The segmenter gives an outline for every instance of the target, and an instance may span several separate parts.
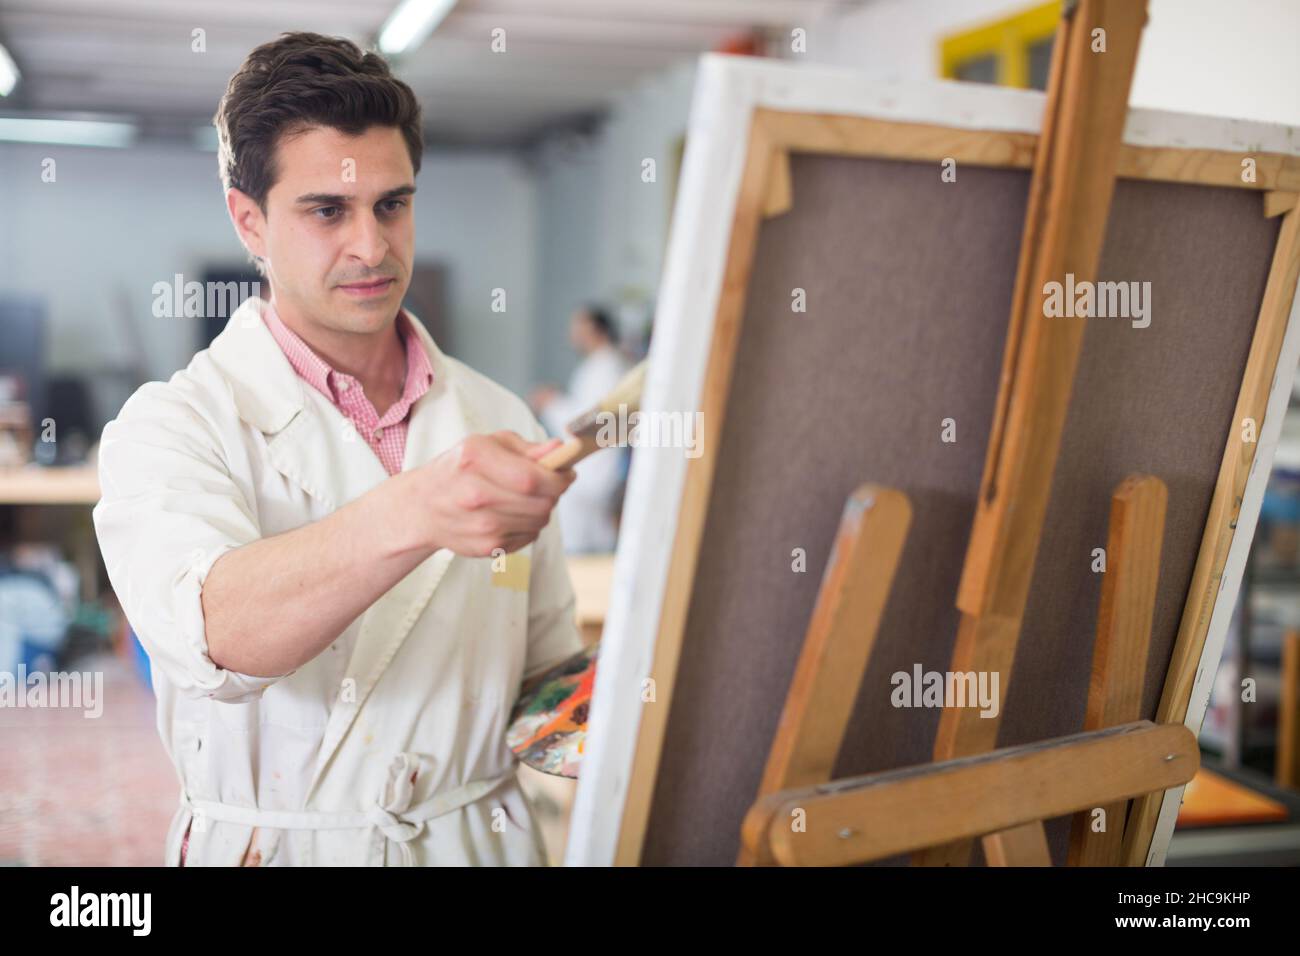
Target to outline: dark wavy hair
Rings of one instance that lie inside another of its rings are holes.
[[[376,53],[364,52],[348,39],[294,31],[255,48],[231,78],[213,120],[219,136],[218,163],[224,189],[237,188],[256,201],[265,214],[267,194],[276,181],[275,148],[280,138],[317,126],[333,128],[349,135],[359,135],[374,126],[398,127],[405,141],[415,173],[420,169],[423,144],[420,107],[410,87],[392,75],[386,61]]]
[[[595,303],[585,303],[580,308],[594,327],[612,344],[618,345],[618,329],[611,313],[603,307]]]

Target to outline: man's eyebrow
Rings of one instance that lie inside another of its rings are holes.
[[[317,204],[344,205],[352,201],[355,197],[349,194],[310,193],[298,197],[294,203],[298,205],[313,205]],[[412,195],[416,192],[416,188],[409,183],[386,191],[377,200],[382,201],[403,196]]]

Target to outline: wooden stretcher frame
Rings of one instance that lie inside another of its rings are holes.
[[[631,470],[591,715],[592,730],[573,810],[566,860],[569,865],[635,864],[639,859],[667,719],[708,501],[752,259],[762,219],[790,207],[790,151],[896,159],[1030,169],[1042,117],[1043,93],[956,83],[880,84],[856,72],[709,54],[701,59],[688,132],[688,143],[660,295],[642,408],[703,414],[702,455],[688,459],[680,449],[640,449]],[[1278,291],[1265,297],[1237,407],[1260,422],[1254,448],[1229,439],[1165,691],[1182,715],[1169,718],[1164,700],[1158,722],[1181,721],[1195,733],[1201,724],[1236,597],[1300,352],[1300,305],[1296,296],[1300,137],[1284,126],[1131,108],[1119,161],[1119,177],[1260,190],[1266,214],[1285,216],[1269,281]],[[1146,865],[1162,865],[1183,790],[1175,787],[1147,805],[1155,830],[1145,854]],[[1245,158],[1255,160],[1255,182],[1241,178]],[[642,702],[652,687],[655,703]]]

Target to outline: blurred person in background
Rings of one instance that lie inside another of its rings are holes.
[[[552,386],[541,386],[533,392],[532,403],[543,424],[552,435],[563,435],[568,423],[594,406],[616,386],[629,369],[630,363],[618,347],[616,328],[608,312],[590,303],[576,310],[570,320],[570,343],[583,358],[571,377],[567,392]],[[587,458],[575,465],[578,480],[556,505],[565,550],[570,553],[590,553],[613,552],[617,536],[617,508],[624,479],[626,451],[615,453],[607,451]]]

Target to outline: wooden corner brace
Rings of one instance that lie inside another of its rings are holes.
[[[772,147],[762,211],[765,218],[772,218],[789,211],[792,207],[793,200],[789,152],[784,147],[777,145]]]

